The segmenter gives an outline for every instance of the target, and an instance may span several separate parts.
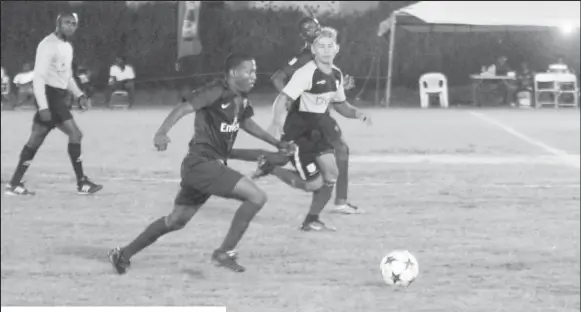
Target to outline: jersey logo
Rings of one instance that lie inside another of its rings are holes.
[[[225,109],[229,107],[230,103],[225,103],[221,105],[222,109]]]
[[[290,61],[289,61],[288,65],[292,65],[291,66],[295,64],[298,60],[297,58],[294,58]]]
[[[317,166],[313,163],[311,163],[307,165],[306,168],[309,173],[312,174],[316,173],[318,170],[317,171]]]
[[[230,124],[223,122],[221,124],[220,128],[220,132],[227,133],[229,133],[238,132],[240,127],[239,126],[238,117],[236,116],[231,124]]]
[[[317,81],[316,84],[318,85],[322,85],[326,84],[326,80],[319,80],[321,81]]]

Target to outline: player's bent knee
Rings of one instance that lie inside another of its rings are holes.
[[[75,131],[74,131],[70,134],[69,138],[71,142],[80,143],[83,137],[83,133],[79,130]]]
[[[195,214],[199,208],[198,206],[175,205],[173,211],[165,219],[168,230],[172,231],[176,231],[184,228],[191,219]]]
[[[263,190],[259,189],[256,190],[256,191],[251,194],[251,196],[249,196],[248,201],[260,208],[264,206],[268,200],[267,195]]]
[[[317,178],[306,182],[304,186],[304,190],[308,192],[314,192],[318,190],[323,187],[325,183],[324,184],[323,178],[319,175]]]
[[[335,155],[338,160],[348,160],[350,151],[348,146],[342,142],[336,149],[335,147]]]

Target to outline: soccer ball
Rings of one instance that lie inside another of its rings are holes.
[[[417,260],[411,253],[406,250],[397,250],[389,253],[381,260],[380,268],[384,282],[389,285],[403,286],[406,287],[410,285],[416,278],[419,272],[419,265]]]

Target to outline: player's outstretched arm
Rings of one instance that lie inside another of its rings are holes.
[[[232,149],[229,158],[239,160],[245,161],[256,162],[261,156],[265,156],[269,162],[277,166],[284,166],[288,162],[288,158],[285,154],[278,152],[272,152],[260,149]]]
[[[194,107],[188,102],[182,102],[172,109],[172,110],[165,119],[160,127],[157,132],[159,134],[167,134],[180,119],[189,114],[195,112]]]
[[[347,118],[354,119],[360,119],[360,120],[365,122],[370,123],[370,118],[362,112],[362,111],[351,105],[347,102],[345,101],[341,101],[343,102],[335,102],[333,106],[336,111],[343,116]]]
[[[289,96],[284,93],[280,93],[275,100],[273,104],[273,112],[271,124],[269,127],[270,130],[273,131],[273,129],[278,130],[282,129],[288,112],[293,102],[293,101]],[[270,133],[274,135],[279,135],[274,133]]]
[[[242,127],[246,132],[255,137],[263,141],[276,147],[278,147],[280,141],[274,137],[256,123],[252,118],[248,118],[242,123]]]
[[[286,81],[288,77],[286,73],[282,70],[278,70],[271,78],[271,80],[273,83],[273,84],[279,93],[284,89],[285,85],[285,81]]]
[[[220,95],[223,90],[218,87],[206,87],[201,89],[195,90],[186,96],[182,102],[172,109],[172,110],[166,118],[157,132],[157,134],[166,135],[177,122],[183,117],[196,111],[212,104]]]

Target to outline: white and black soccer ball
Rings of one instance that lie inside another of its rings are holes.
[[[407,287],[416,279],[419,273],[419,264],[416,258],[407,250],[397,250],[389,253],[381,260],[380,268],[384,282],[389,285],[402,286]]]

